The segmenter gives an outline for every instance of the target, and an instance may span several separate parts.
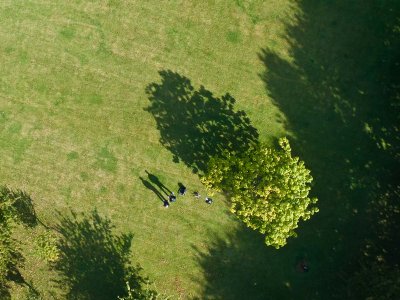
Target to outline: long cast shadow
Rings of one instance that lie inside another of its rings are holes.
[[[95,209],[88,215],[83,214],[79,215],[71,211],[70,216],[60,216],[60,221],[56,229],[62,235],[58,246],[60,250],[60,256],[54,267],[59,273],[61,278],[58,282],[63,290],[67,290],[66,299],[117,299],[117,296],[124,296],[126,293],[126,281],[130,282],[132,288],[140,291],[142,283],[146,281],[139,273],[141,267],[133,266],[130,262],[130,251],[133,234],[125,234],[117,235],[113,233],[113,227],[109,219],[101,217]]]
[[[158,177],[153,174],[149,173],[146,169],[145,171],[147,174],[150,181],[158,187],[160,191],[167,195],[167,196],[171,194],[172,191],[161,182]]]
[[[400,35],[397,29],[399,25],[400,3],[395,1],[350,1],[344,2],[310,1],[297,1],[300,9],[295,25],[287,24],[287,41],[291,46],[291,55],[294,60],[290,63],[268,48],[262,50],[259,56],[265,67],[265,71],[261,76],[269,95],[287,118],[287,129],[293,133],[294,147],[311,168],[315,182],[314,192],[319,196],[320,213],[302,228],[305,241],[317,233],[320,237],[313,246],[324,254],[319,262],[323,268],[330,271],[323,274],[315,284],[308,284],[315,291],[316,298],[327,299],[335,296],[343,298],[342,288],[345,284],[341,278],[346,277],[343,272],[349,267],[348,262],[357,261],[366,239],[372,238],[372,228],[377,226],[377,211],[371,211],[371,206],[378,198],[396,188],[400,167],[399,151],[400,147],[399,123],[400,75],[399,47]],[[398,249],[393,238],[391,249]],[[394,264],[399,264],[398,257]]]
[[[150,182],[146,180],[141,177],[138,178],[142,181],[142,183],[145,187],[153,192],[160,200],[160,201],[164,202],[165,198],[157,188]]]
[[[195,172],[204,171],[210,157],[226,150],[233,152],[247,149],[250,144],[257,142],[258,136],[257,129],[252,126],[250,120],[244,111],[234,111],[235,98],[228,94],[221,97],[216,97],[203,86],[196,90],[188,78],[170,70],[163,70],[159,72],[161,79],[161,83],[153,83],[148,85],[146,89],[151,105],[145,109],[154,116],[161,135],[160,142],[173,153],[175,162],[182,161]]]

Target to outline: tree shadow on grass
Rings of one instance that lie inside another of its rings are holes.
[[[145,110],[151,113],[154,117],[161,135],[160,142],[173,153],[175,162],[182,161],[195,172],[204,171],[209,158],[220,153],[225,149],[231,152],[246,150],[250,144],[257,142],[258,136],[257,129],[252,126],[250,120],[244,111],[234,111],[235,100],[231,95],[227,94],[219,98],[215,96],[203,86],[196,90],[188,78],[170,70],[163,70],[159,72],[161,79],[161,83],[153,83],[147,86],[146,92],[149,96],[150,104]]]
[[[295,245],[299,248],[302,238],[306,240],[318,230],[321,236],[313,246],[323,254],[320,262],[328,272],[322,274],[313,288],[321,299],[342,298],[339,292],[344,283],[340,278],[349,262],[356,260],[366,239],[372,232],[371,227],[376,226],[373,215],[367,210],[379,194],[384,194],[394,186],[399,177],[400,162],[399,107],[400,68],[399,55],[400,38],[399,27],[400,1],[349,1],[335,2],[302,0],[297,2],[300,10],[296,18],[296,25],[288,24],[286,33],[292,59],[290,63],[268,48],[262,50],[259,56],[265,67],[265,71],[261,76],[269,95],[287,118],[287,128],[293,135],[293,147],[311,168],[315,185],[313,190],[319,199],[320,212],[304,226]]]
[[[93,211],[90,215],[79,215],[73,212],[68,217],[60,216],[60,222],[55,229],[62,235],[59,243],[60,255],[59,260],[55,263],[54,267],[60,274],[62,278],[58,282],[62,288],[67,288],[66,299],[115,299],[126,294],[126,281],[130,281],[130,286],[136,290],[140,290],[142,284],[147,280],[138,274],[141,269],[139,266],[132,266],[130,262],[130,251],[133,234],[125,234],[117,235],[113,233],[114,227],[109,220],[100,216],[97,211]]]
[[[194,247],[196,260],[203,272],[203,277],[194,279],[203,290],[199,299],[294,299],[302,298],[307,299],[314,299],[313,291],[307,289],[307,285],[302,284],[307,281],[314,281],[319,275],[313,260],[309,262],[310,271],[306,273],[299,271],[298,265],[300,261],[314,255],[313,251],[306,248],[299,248],[295,250],[289,245],[278,250],[266,247],[262,236],[241,224],[237,230],[226,237],[214,236],[209,244],[204,247]]]
[[[21,224],[27,227],[35,227],[38,223],[38,219],[34,208],[33,201],[29,194],[24,191],[20,190],[13,190],[3,185],[0,189],[0,203],[8,202],[10,205],[9,209],[13,210],[13,215],[16,222]]]
[[[16,224],[20,224],[27,228],[28,227],[32,228],[38,225],[38,221],[32,199],[29,194],[21,190],[14,190],[6,186],[0,186],[0,249],[1,253],[0,262],[0,297],[3,299],[7,299],[11,298],[10,291],[9,282],[13,282],[20,285],[24,284],[29,287],[29,283],[25,280],[20,271],[20,267],[23,266],[25,259],[21,252],[16,239],[14,239],[15,229]]]

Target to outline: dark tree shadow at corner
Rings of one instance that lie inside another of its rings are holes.
[[[195,256],[198,264],[203,271],[203,277],[193,279],[202,288],[201,299],[255,299],[297,299],[300,294],[303,298],[313,299],[312,291],[302,287],[304,280],[311,280],[320,275],[312,269],[309,274],[304,274],[295,268],[300,260],[307,256],[307,250],[302,248],[293,254],[293,249],[285,247],[278,250],[266,247],[263,241],[263,237],[243,225],[237,230],[226,237],[214,236],[208,245],[200,247],[194,247]]]
[[[312,244],[322,255],[319,262],[328,272],[324,272],[311,288],[318,292],[318,299],[347,298],[341,293],[348,277],[343,271],[361,256],[361,249],[376,227],[379,211],[370,213],[368,209],[380,194],[390,193],[398,181],[400,166],[399,104],[400,94],[400,64],[399,60],[400,38],[399,25],[400,2],[395,0],[381,1],[308,1],[302,0],[297,2],[299,9],[295,24],[287,24],[286,32],[291,58],[290,62],[268,48],[262,50],[259,56],[266,68],[261,76],[269,95],[287,118],[287,129],[293,133],[293,146],[311,169],[315,185],[313,191],[318,195],[320,212],[306,224],[295,245],[300,245],[302,240],[310,240],[318,231],[320,238]],[[399,239],[393,239],[394,245]]]
[[[136,266],[132,266],[129,260],[130,256],[130,250],[133,234],[127,234],[115,235],[113,232],[113,226],[109,220],[100,216],[97,211],[93,211],[90,215],[78,215],[72,211],[69,217],[60,216],[60,222],[56,229],[62,235],[59,244],[60,256],[59,260],[55,263],[54,267],[60,274],[61,278],[58,282],[63,289],[67,289],[66,299],[117,299],[117,296],[124,296],[126,293],[126,281],[130,282],[132,288],[140,291],[141,285],[146,280],[139,275],[140,267]]]
[[[22,275],[20,269],[25,261],[25,259],[18,244],[18,240],[14,238],[15,230],[15,224],[19,224],[27,228],[32,228],[38,225],[38,219],[34,207],[33,201],[29,194],[19,189],[14,190],[6,186],[0,186],[0,263],[1,265],[0,270],[1,274],[0,283],[0,299],[11,299],[9,282],[13,282],[16,284],[29,286],[29,284]]]
[[[220,153],[225,149],[232,152],[245,150],[252,143],[256,143],[258,138],[257,129],[252,126],[250,120],[244,111],[234,111],[235,100],[231,95],[227,94],[219,98],[215,96],[203,86],[196,90],[188,78],[170,70],[163,70],[159,72],[162,82],[149,84],[146,89],[151,105],[145,109],[153,115],[157,123],[157,127],[160,131],[162,144],[173,153],[175,162],[183,161],[187,165],[192,168],[193,172],[204,171],[209,158]]]
[[[11,189],[5,186],[0,186],[0,203],[8,201],[11,205],[16,221],[27,227],[33,227],[37,226],[39,220],[38,220],[34,206],[33,201],[30,195],[26,192],[18,189],[16,190]]]

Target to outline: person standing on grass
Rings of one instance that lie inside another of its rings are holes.
[[[166,208],[170,207],[169,206],[169,202],[168,201],[164,199],[163,202],[163,206]]]
[[[179,184],[179,188],[178,191],[179,195],[185,195],[186,191],[186,187],[182,184]]]
[[[205,200],[206,203],[210,205],[211,203],[212,205],[213,200],[210,198],[206,197]]]
[[[175,202],[176,201],[176,197],[174,193],[175,192],[171,192],[171,194],[169,196],[169,201],[171,202]]]

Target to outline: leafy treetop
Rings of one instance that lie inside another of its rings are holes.
[[[280,149],[276,150],[262,144],[258,144],[239,154],[231,154],[226,151],[221,157],[213,157],[210,161],[207,172],[202,176],[202,181],[210,191],[226,191],[231,197],[232,205],[230,210],[249,227],[265,235],[265,243],[278,248],[285,246],[287,237],[296,236],[295,230],[300,219],[307,220],[319,209],[314,206],[318,199],[309,197],[310,185],[313,179],[303,162],[297,157],[292,157],[290,144],[287,138],[280,138],[279,143]]]

